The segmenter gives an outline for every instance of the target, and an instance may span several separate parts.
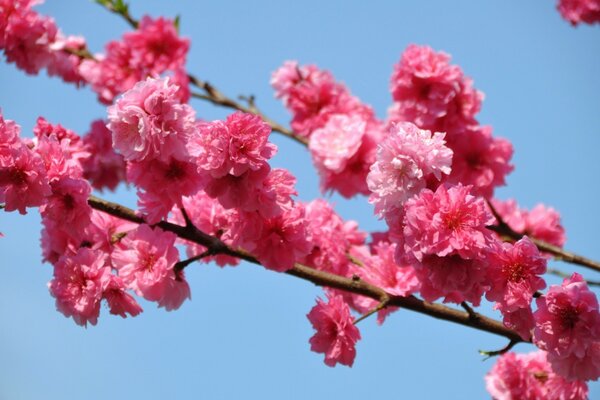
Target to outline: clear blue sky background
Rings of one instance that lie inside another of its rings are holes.
[[[369,398],[486,399],[483,377],[494,361],[482,361],[476,350],[501,348],[505,340],[406,311],[397,312],[380,328],[372,319],[361,323],[362,335],[354,368],[324,366],[321,355],[310,352],[308,341],[313,332],[305,316],[321,290],[305,282],[249,265],[227,270],[198,264],[188,268],[193,299],[176,312],[167,313],[146,302],[142,316],[125,320],[102,313],[98,326],[83,329],[57,312],[45,285],[51,277],[51,266],[41,264],[38,214],[34,209],[26,216],[0,213],[0,230],[6,234],[0,241],[0,399],[250,399]],[[541,200],[561,211],[568,236],[567,248],[600,260],[598,229],[600,225],[598,175],[600,168],[600,26],[573,28],[559,17],[553,0],[541,1],[387,1],[375,2],[341,1],[152,1],[133,1],[132,14],[182,15],[181,33],[194,39],[188,62],[189,70],[231,95],[254,94],[266,113],[285,123],[290,118],[267,85],[271,72],[287,59],[316,64],[331,71],[383,117],[390,102],[388,82],[392,66],[409,43],[427,44],[448,52],[486,95],[480,122],[493,125],[496,134],[509,138],[514,143],[516,170],[498,196],[515,198],[529,208]],[[44,76],[28,77],[11,65],[0,64],[0,105],[6,117],[20,122],[27,136],[39,115],[85,134],[92,120],[106,115],[89,88],[79,90]],[[39,11],[54,16],[65,33],[85,35],[92,51],[101,51],[104,43],[130,29],[123,21],[89,1],[48,0]],[[317,179],[304,148],[283,138],[273,137],[281,150],[273,163],[289,168],[299,179],[300,198],[307,200],[319,196]],[[358,220],[365,231],[382,228],[363,197],[351,202],[332,196],[341,215]],[[202,118],[221,118],[227,113],[204,103],[192,102]],[[122,190],[108,197],[133,206],[135,196]],[[600,385],[592,384],[591,399],[600,397]],[[531,351],[531,347],[519,345],[517,351]]]

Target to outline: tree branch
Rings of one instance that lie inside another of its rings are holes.
[[[524,342],[516,332],[507,328],[500,322],[480,314],[474,313],[475,317],[466,312],[461,311],[439,304],[426,302],[413,296],[403,297],[390,295],[381,288],[364,281],[357,277],[349,278],[314,269],[297,263],[292,269],[285,272],[288,274],[311,282],[316,285],[338,289],[348,292],[366,296],[381,302],[387,302],[387,306],[397,306],[431,316],[435,318],[445,320],[504,337],[512,341]],[[212,254],[224,254],[239,258],[255,264],[260,264],[256,258],[241,250],[234,250],[218,239],[204,233],[193,226],[181,226],[165,221],[163,221],[155,225],[166,231],[172,232],[181,238],[202,245],[210,250]],[[124,206],[91,196],[88,201],[89,205],[95,209],[138,224],[144,223],[143,219],[132,210]]]

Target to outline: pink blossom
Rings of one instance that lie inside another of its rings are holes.
[[[265,219],[255,214],[244,215],[243,222],[234,227],[232,234],[235,238],[234,245],[241,247],[250,252],[258,259],[265,268],[281,272],[291,269],[297,261],[306,256],[311,251],[312,246],[307,237],[305,214],[304,206],[297,204],[292,208],[273,218]]]
[[[174,70],[185,64],[187,53],[189,49],[190,43],[189,39],[179,37],[177,30],[172,20],[161,17],[154,19],[146,15],[140,20],[136,31],[126,33],[123,37],[123,41],[128,44],[131,48],[132,57],[130,61],[132,65],[147,73],[147,75],[155,74],[159,74],[167,70]]]
[[[111,104],[116,96],[132,88],[137,82],[149,77],[157,77],[163,74],[171,75],[176,84],[174,96],[184,103],[189,97],[189,89],[178,87],[183,84],[187,85],[188,80],[183,72],[187,52],[189,48],[189,40],[180,38],[177,33],[173,21],[160,17],[155,20],[145,15],[140,21],[137,31],[125,33],[122,41],[112,41],[107,44],[105,50],[106,54],[95,55],[94,60],[83,60],[80,65],[79,72],[98,94],[99,100],[105,104]]]
[[[52,194],[47,198],[47,202],[39,209],[43,217],[54,221],[61,224],[61,228],[70,234],[74,236],[80,235],[90,223],[91,208],[88,204],[88,200],[91,190],[89,183],[83,179],[64,178],[51,183]]]
[[[53,183],[64,178],[79,179],[83,177],[83,172],[80,161],[72,158],[69,148],[70,140],[59,141],[56,135],[47,136],[43,135],[38,139],[33,150],[40,156],[46,170],[46,174],[49,182]],[[90,155],[83,149],[81,155],[85,154]]]
[[[506,139],[492,137],[490,126],[479,127],[469,127],[459,134],[453,135],[449,144],[454,153],[452,164],[452,172],[448,178],[448,182],[465,184],[473,186],[473,193],[486,197],[491,197],[496,187],[505,185],[505,178],[514,168],[510,162],[513,152],[512,144]]]
[[[360,145],[355,153],[344,156],[343,164],[343,168],[338,171],[331,170],[324,165],[325,159],[318,154],[313,152],[313,159],[316,165],[321,179],[320,185],[322,193],[328,190],[336,191],[346,198],[350,198],[358,194],[370,194],[367,182],[367,178],[370,166],[375,162],[377,146],[382,140],[384,135],[381,123],[375,120],[367,120],[364,135],[362,135]]]
[[[502,303],[505,309],[514,310],[520,308],[529,308],[533,294],[537,291],[544,289],[546,285],[544,279],[540,277],[546,272],[546,261],[540,254],[536,246],[526,236],[514,244],[504,243],[493,248],[489,255],[490,264],[488,268],[488,277],[492,288],[485,294],[488,300]]]
[[[228,127],[224,121],[217,120],[210,122],[198,122],[197,126],[198,134],[193,136],[188,145],[191,153],[196,156],[199,167],[208,172],[215,178],[223,177],[229,173],[229,148],[230,136]]]
[[[8,63],[15,63],[18,68],[23,70],[28,74],[36,74],[51,62],[53,56],[50,46],[55,40],[58,32],[54,19],[40,15],[30,8],[36,2],[29,0],[1,0],[0,5],[0,20],[3,20],[4,25],[0,31],[0,48],[3,48]]]
[[[487,259],[481,258],[463,259],[458,253],[442,257],[435,255],[425,255],[420,263],[415,264],[416,274],[420,282],[420,294],[427,301],[432,302],[443,297],[445,303],[453,303],[458,304],[467,301],[478,307],[482,296],[489,288],[486,277]]]
[[[118,271],[118,275],[128,287],[147,300],[158,302],[159,306],[163,306],[168,310],[177,309],[185,299],[190,297],[189,288],[182,274],[176,274],[174,267],[179,260],[179,255],[175,245],[176,236],[172,233],[163,231],[158,228],[152,228],[147,225],[142,224],[135,230],[127,234],[119,243],[112,254],[113,265]]]
[[[457,254],[466,259],[476,258],[495,240],[491,233],[485,226],[493,224],[493,217],[487,208],[483,199],[475,197],[470,194],[471,186],[465,186],[459,185],[448,188],[442,184],[435,192],[426,189],[422,190],[420,194],[410,199],[405,203],[404,234],[404,249],[409,256],[421,261],[424,255],[436,255],[442,257],[451,254]]]
[[[399,265],[395,262],[394,257],[396,245],[385,241],[381,241],[373,245],[374,254],[371,257],[357,258],[363,262],[364,266],[353,268],[353,274],[359,276],[368,282],[373,284],[383,289],[388,293],[393,295],[406,297],[420,290],[420,281],[417,276],[417,272],[413,266],[405,265]]]
[[[205,185],[205,177],[198,169],[196,163],[181,161],[173,158],[165,162],[158,160],[151,160],[129,164],[127,170],[127,179],[138,187],[139,207],[147,216],[146,220],[150,223],[155,223],[166,217],[174,205],[181,205],[181,197],[193,195]]]
[[[106,266],[106,257],[104,253],[86,248],[81,248],[74,254],[66,254],[59,259],[54,268],[54,279],[48,283],[51,295],[56,298],[56,308],[67,317],[72,317],[77,324],[85,326],[89,323],[96,325],[100,310],[102,295],[110,280],[110,267]]]
[[[503,317],[503,322],[505,326],[517,332],[523,340],[531,341],[532,333],[535,326],[535,323],[532,310],[530,305],[519,307],[512,307],[508,306],[504,303],[496,303],[494,308],[500,311]]]
[[[268,138],[271,131],[270,126],[263,121],[260,117],[252,114],[244,113],[238,111],[228,116],[226,122],[229,133],[229,147],[228,151],[231,168],[229,173],[237,177],[249,169],[255,171],[262,168],[263,164],[275,154],[277,147],[273,144],[268,142]]]
[[[561,225],[560,214],[555,210],[542,204],[538,204],[530,211],[519,208],[518,204],[512,199],[504,201],[493,199],[492,204],[497,212],[505,223],[509,225],[511,229],[518,233],[529,236],[536,239],[541,240],[559,247],[563,246],[566,240],[564,227]]]
[[[495,365],[488,373],[485,378],[487,391],[497,400],[544,400],[548,399],[559,400],[584,400],[588,398],[588,391],[587,384],[583,381],[569,381],[556,374],[552,369],[546,358],[546,352],[538,351],[526,354],[506,353],[499,357]]]
[[[53,56],[47,67],[48,76],[58,76],[66,82],[74,83],[78,86],[82,85],[85,81],[79,72],[79,67],[83,58],[72,52],[82,51],[86,49],[86,43],[84,38],[80,36],[68,36],[66,37],[59,32],[55,40],[50,46]]]
[[[327,303],[317,297],[317,305],[312,308],[307,317],[316,331],[315,335],[311,337],[310,342],[312,351],[325,354],[325,364],[331,367],[338,363],[352,367],[356,353],[355,346],[357,341],[361,339],[360,333],[358,329],[353,323],[354,319],[350,313],[350,309],[341,296],[327,294],[328,299]]]
[[[89,157],[90,153],[86,150],[83,142],[80,136],[73,131],[66,128],[59,124],[54,125],[50,123],[43,117],[39,117],[36,122],[33,131],[39,142],[44,137],[56,139],[65,153],[65,157],[72,160],[78,164],[83,160]]]
[[[183,208],[194,225],[203,232],[222,240],[227,244],[231,246],[231,241],[226,239],[229,235],[232,225],[235,221],[233,210],[225,210],[217,200],[211,198],[204,192],[200,191],[194,195],[182,199]],[[220,254],[215,256],[205,257],[200,262],[206,262],[215,261],[217,265],[221,266],[230,265],[234,266],[239,264],[239,259],[226,255]],[[187,241],[182,241],[186,247],[188,257],[193,257],[202,254],[206,249],[205,247],[195,243]],[[174,213],[176,221],[181,224],[186,224],[180,211],[174,209]]]
[[[112,274],[108,283],[103,292],[103,298],[106,299],[111,313],[112,314],[121,316],[122,318],[126,318],[128,313],[132,318],[138,315],[143,311],[141,307],[133,297],[126,292],[126,287],[121,278]]]
[[[46,173],[43,161],[39,155],[30,150],[26,145],[16,142],[11,147],[5,148],[0,147],[0,203],[5,203],[5,211],[11,211],[18,210],[22,214],[26,214],[26,208],[39,206],[44,204],[51,192]]]
[[[600,0],[559,0],[557,6],[561,16],[575,26],[581,23],[591,24],[596,23],[600,23]]]
[[[391,78],[391,88],[392,96],[396,102],[389,112],[391,121],[405,121],[412,122],[423,129],[445,132],[454,131],[463,127],[476,123],[474,117],[480,108],[483,94],[472,87],[472,81],[464,76],[460,67],[450,64],[450,56],[442,52],[436,52],[428,46],[409,45],[403,54],[398,64],[394,65],[394,71]]]
[[[92,248],[101,250],[110,254],[119,240],[129,232],[137,228],[137,224],[121,219],[100,211],[93,210],[90,219],[91,224],[86,228],[86,237],[91,244]]]
[[[449,174],[451,170],[452,156],[452,151],[445,146],[444,134],[420,129],[411,123],[401,123],[392,126],[385,140],[378,146],[376,162],[371,166],[367,181],[371,194],[369,202],[375,204],[375,212],[382,216],[401,207],[403,203],[426,187],[426,179],[432,176],[438,180],[442,179],[442,174]]]
[[[317,269],[343,276],[347,275],[349,262],[347,254],[351,247],[361,245],[365,242],[366,234],[358,229],[358,224],[354,221],[345,221],[337,214],[329,203],[322,199],[316,199],[306,204],[307,236],[313,245],[311,250],[302,263]]]
[[[92,122],[90,130],[87,135],[83,137],[83,142],[86,150],[91,155],[82,161],[82,165],[84,176],[90,183],[94,189],[100,190],[107,189],[114,191],[119,183],[125,180],[126,171],[124,158],[113,150],[111,132],[107,129],[103,120],[96,120]]]
[[[552,285],[546,295],[536,299],[538,309],[534,314],[536,325],[534,332],[534,341],[537,346],[549,352],[549,360],[552,364],[554,369],[569,379],[597,379],[600,375],[600,344],[600,313],[597,299],[595,294],[589,290],[585,281],[580,274],[574,273],[571,277],[564,280],[561,286]]]
[[[181,104],[176,95],[178,87],[170,84],[168,78],[162,79],[149,79],[138,83],[128,91],[112,106],[108,110],[109,128],[112,132],[114,148],[120,152],[127,161],[139,161],[151,159],[167,160],[171,157],[185,159],[189,157],[186,147],[187,142],[192,135],[196,134],[195,112],[188,104]]]
[[[362,139],[365,133],[366,125],[367,122],[357,115],[351,116],[340,114],[331,117],[325,126],[314,131],[310,138],[309,148],[318,169],[326,169],[337,174],[345,169],[350,158],[355,155],[362,143]]]
[[[281,98],[286,106],[293,114],[291,125],[293,130],[300,135],[310,136],[315,129],[324,127],[331,116],[337,114],[355,115],[360,114],[366,119],[372,119],[374,115],[373,111],[351,95],[344,85],[335,81],[334,77],[327,71],[321,70],[313,65],[301,66],[295,61],[288,61],[272,74],[271,84],[276,89],[276,97]]]

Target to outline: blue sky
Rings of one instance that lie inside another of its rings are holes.
[[[305,317],[322,291],[307,282],[249,265],[226,269],[208,265],[192,265],[188,272],[193,300],[170,314],[146,302],[141,316],[125,320],[102,313],[98,326],[83,329],[57,312],[45,285],[51,276],[51,266],[40,264],[39,219],[34,209],[27,215],[0,213],[0,248],[2,277],[0,287],[0,399],[88,399],[125,398],[230,399],[385,398],[468,399],[487,398],[482,378],[494,361],[483,361],[476,350],[502,348],[505,340],[406,311],[396,312],[381,328],[371,319],[361,323],[362,336],[354,368],[324,366],[321,355],[309,351],[310,324]],[[132,1],[133,15],[182,15],[181,33],[193,39],[188,61],[189,70],[231,95],[254,94],[260,107],[273,118],[286,124],[290,117],[274,97],[268,83],[271,72],[289,58],[327,68],[382,117],[390,103],[388,82],[392,67],[408,43],[426,44],[449,53],[486,95],[479,121],[493,126],[495,134],[510,139],[515,147],[515,170],[497,196],[515,198],[527,208],[541,201],[560,210],[567,233],[567,248],[600,260],[600,244],[597,238],[600,158],[600,26],[573,28],[559,17],[553,1],[528,2],[513,0],[486,2],[455,0],[357,2],[189,1]],[[0,66],[0,105],[6,118],[16,120],[28,136],[38,115],[85,134],[92,120],[107,115],[89,88],[77,89],[45,76],[30,77],[3,62]],[[84,35],[93,51],[101,51],[104,43],[130,29],[123,21],[89,1],[48,0],[38,11],[54,16],[64,33]],[[306,201],[319,196],[317,178],[305,149],[285,138],[273,137],[280,150],[273,164],[288,168],[298,177],[300,197]],[[358,220],[363,230],[382,229],[364,198],[347,201],[334,195],[331,199],[345,218]],[[228,112],[194,100],[198,115],[207,119],[224,117]],[[134,195],[122,190],[108,196],[133,207]],[[595,383],[590,397],[600,396],[600,385]],[[517,351],[531,351],[531,347],[519,345]],[[590,279],[599,279],[595,273],[584,271]],[[570,266],[555,264],[567,272]]]

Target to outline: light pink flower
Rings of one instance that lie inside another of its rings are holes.
[[[495,240],[486,226],[492,224],[494,220],[483,199],[475,197],[470,194],[471,187],[459,185],[448,188],[442,184],[435,192],[426,189],[422,190],[420,194],[410,199],[405,203],[404,234],[404,249],[409,256],[421,261],[424,255],[436,255],[442,257],[451,254],[457,254],[466,259],[478,258],[487,246]]]
[[[534,332],[534,344],[549,352],[549,360],[552,364],[554,369],[569,379],[597,379],[600,375],[600,344],[600,315],[598,302],[595,294],[589,290],[586,283],[580,274],[574,273],[571,278],[565,279],[561,286],[553,285],[544,296],[540,297],[536,300],[538,308],[534,315],[536,326]]]
[[[96,120],[92,122],[90,130],[87,135],[83,137],[83,142],[86,150],[91,155],[82,161],[83,175],[90,183],[94,189],[100,190],[107,189],[114,191],[119,183],[125,180],[126,171],[123,156],[115,152],[112,146],[112,137],[111,132],[107,129],[103,120]]]
[[[189,287],[182,274],[176,274],[174,267],[179,260],[179,255],[175,245],[176,236],[172,233],[163,231],[158,228],[152,228],[142,223],[136,230],[128,233],[121,241],[111,256],[113,265],[118,271],[118,276],[122,278],[127,287],[132,289],[139,295],[150,301],[155,301],[168,310],[177,309],[186,298],[190,298]]]
[[[139,161],[153,159],[167,160],[171,157],[183,160],[190,158],[186,146],[190,137],[196,134],[195,112],[189,105],[180,103],[176,95],[178,87],[170,83],[168,79],[149,79],[138,83],[117,100],[116,104],[108,108],[108,127],[113,133],[113,146],[129,161]]]
[[[57,262],[54,269],[54,279],[48,283],[51,295],[56,298],[56,308],[67,317],[72,317],[77,324],[85,326],[89,323],[96,325],[100,310],[102,295],[110,280],[110,267],[106,266],[106,257],[104,253],[86,248],[81,248],[74,254],[65,254]]]
[[[66,82],[70,82],[80,86],[85,83],[84,79],[79,72],[79,67],[82,61],[82,57],[72,53],[86,49],[86,43],[84,38],[80,36],[68,36],[66,37],[59,32],[55,40],[50,46],[52,53],[52,58],[48,65],[47,70],[49,76],[58,76]]]
[[[403,203],[422,189],[426,187],[428,178],[442,179],[442,174],[450,174],[453,153],[445,144],[443,133],[432,133],[426,130],[421,130],[411,123],[400,123],[394,125],[389,129],[388,136],[378,146],[376,162],[371,166],[367,181],[371,194],[369,202],[375,204],[375,212],[381,216],[402,207]]]
[[[505,185],[505,177],[515,168],[510,162],[513,152],[512,144],[506,139],[492,137],[491,126],[478,126],[465,129],[460,133],[450,136],[451,140],[448,145],[453,151],[452,172],[446,181],[456,184],[460,183],[473,186],[473,193],[486,197],[491,197],[496,187]]]
[[[43,117],[39,117],[36,122],[33,131],[39,142],[43,140],[44,137],[51,138],[55,138],[58,142],[63,150],[66,158],[78,164],[83,160],[88,158],[90,154],[85,147],[84,143],[79,135],[73,131],[64,127],[59,124],[54,125],[50,123]]]
[[[361,339],[360,333],[358,329],[353,323],[354,319],[350,313],[350,309],[341,296],[327,294],[328,299],[327,304],[318,298],[316,306],[312,308],[307,317],[316,331],[315,335],[311,337],[310,342],[312,351],[325,354],[325,364],[332,367],[337,363],[352,367],[356,353],[355,346],[357,341]]]
[[[326,169],[334,173],[339,173],[345,169],[349,160],[356,154],[362,143],[362,139],[365,133],[367,121],[356,115],[351,116],[339,114],[331,117],[325,126],[314,131],[310,138],[309,147],[313,160],[319,169]]]
[[[197,126],[198,130],[198,134],[193,136],[188,144],[189,152],[198,158],[196,158],[199,167],[208,172],[215,178],[219,178],[228,174],[229,170],[229,147],[230,137],[229,130],[224,121],[217,120],[210,122],[198,122]]]
[[[568,21],[574,26],[578,25],[580,23],[592,24],[596,23],[600,23],[600,0],[559,0],[557,6],[558,9],[562,17]]]

